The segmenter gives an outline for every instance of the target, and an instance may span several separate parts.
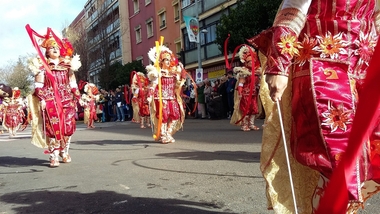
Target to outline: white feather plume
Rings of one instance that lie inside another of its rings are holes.
[[[40,59],[38,58],[30,58],[28,61],[28,68],[32,71],[34,75],[36,75],[41,71],[40,69],[42,65],[42,63]]]
[[[158,78],[159,77],[159,73],[156,68],[152,65],[148,65],[146,66],[147,76],[150,81],[152,81]]]
[[[81,66],[82,65],[80,61],[80,56],[76,54],[75,54],[71,60],[70,64],[71,66],[71,70],[73,71],[77,71]]]

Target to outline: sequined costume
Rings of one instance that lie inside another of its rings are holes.
[[[39,147],[47,147],[50,155],[50,166],[53,167],[59,166],[59,156],[61,156],[63,162],[71,162],[71,158],[68,152],[70,143],[70,139],[76,129],[75,117],[76,111],[76,103],[80,98],[80,94],[74,73],[81,65],[78,54],[72,57],[73,50],[69,40],[58,38],[48,27],[48,31],[41,44],[35,47],[40,56],[30,60],[29,68],[32,70],[35,76],[35,89],[33,97],[29,97],[30,109],[33,114],[33,122],[32,143]],[[37,44],[33,32],[27,24],[27,30],[32,39],[33,44]],[[42,58],[40,47],[46,50],[46,58]]]
[[[23,109],[24,105],[21,97],[19,96],[21,95],[20,91],[17,87],[13,89],[13,95],[10,97],[3,100],[2,107],[3,116],[2,121],[2,125],[7,131],[8,129],[9,136],[12,137],[16,135],[16,133],[21,127],[25,119],[26,114],[25,116]]]
[[[243,131],[259,130],[259,127],[255,126],[255,118],[258,113],[258,95],[260,79],[261,70],[259,62],[255,51],[251,46],[243,45],[239,51],[239,56],[240,60],[244,65],[240,67],[235,67],[233,70],[236,75],[237,81],[235,88],[234,101],[235,109],[231,118],[230,123],[236,125],[240,125]],[[255,67],[252,70],[252,65]]]
[[[351,129],[357,104],[360,99],[360,90],[366,74],[366,70],[378,38],[379,28],[379,2],[374,0],[367,1],[317,0],[304,0],[300,1],[286,0],[282,5],[275,19],[273,27],[250,39],[250,43],[267,56],[267,62],[266,75],[280,75],[288,77],[288,86],[282,97],[282,105],[287,134],[291,135],[289,146],[296,161],[319,172],[319,181],[314,172],[306,169],[294,162],[294,169],[297,175],[303,176],[308,179],[303,181],[304,186],[309,188],[318,185],[312,197],[301,200],[313,200],[313,205],[315,209],[329,178],[339,162],[347,146],[347,142]],[[362,156],[357,161],[356,169],[351,179],[348,190],[350,202],[348,211],[356,210],[367,199],[379,190],[370,193],[364,191],[371,179],[372,186],[377,186],[380,180],[379,167],[379,153],[372,149],[379,140],[379,136],[375,134],[363,145]],[[266,160],[266,170],[264,174],[267,179],[271,199],[272,207],[282,213],[289,209],[289,200],[278,201],[280,190],[276,188],[276,179],[271,179],[279,175],[278,166],[282,166],[287,170],[280,159],[275,160],[275,155],[278,148],[279,134],[277,110],[273,108],[273,112],[268,112],[267,127],[264,131],[263,141],[263,148],[268,150],[264,152],[274,158]],[[305,204],[304,213],[312,213],[307,209]]]
[[[151,126],[150,121],[150,112],[148,99],[149,93],[149,81],[145,74],[141,72],[135,72],[133,75],[132,79],[132,83],[131,85],[133,93],[133,96],[132,100],[133,104],[139,106],[136,108],[138,111],[138,116],[140,124],[140,128],[146,128],[145,124],[149,127]]]
[[[181,128],[185,118],[185,114],[181,97],[182,86],[185,82],[185,78],[183,78],[184,69],[182,65],[177,63],[171,51],[163,45],[160,49],[159,60],[160,67],[159,71],[154,65],[148,65],[146,68],[148,77],[150,81],[150,93],[149,93],[151,101],[151,116],[156,131],[159,126],[160,132],[155,135],[156,139],[164,143],[172,143],[176,141],[173,137],[174,133]],[[155,54],[156,49],[152,48],[148,54],[152,61],[155,61]],[[160,114],[160,105],[162,109]]]
[[[87,124],[87,128],[95,128],[94,123],[94,122],[98,120],[97,114],[96,111],[96,104],[99,100],[99,92],[97,87],[92,83],[85,83],[84,88],[84,90],[85,94],[82,94],[81,100],[84,108],[84,123]]]

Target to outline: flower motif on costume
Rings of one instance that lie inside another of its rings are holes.
[[[373,54],[376,43],[377,38],[370,34],[366,35],[365,36],[363,32],[360,32],[359,40],[355,40],[354,44],[358,46],[354,53],[356,55],[360,55],[360,57],[358,63],[360,65],[362,65],[364,62],[367,66]]]
[[[318,40],[319,44],[319,46],[315,47],[314,50],[320,52],[321,52],[320,57],[325,58],[338,59],[339,54],[343,55],[347,55],[345,48],[347,46],[347,42],[346,41],[342,39],[343,35],[344,34],[340,33],[334,36],[332,36],[331,32],[328,32],[324,37],[318,36],[316,36]]]
[[[374,140],[376,141],[372,141],[370,146],[371,152],[370,160],[371,158],[371,160],[375,158],[375,156],[380,155],[380,141],[378,140]]]
[[[299,49],[299,56],[296,57],[295,62],[297,64],[300,66],[304,65],[305,62],[310,60],[310,59],[312,56],[317,54],[317,50],[316,52],[313,48],[315,48],[317,44],[317,40],[314,38],[309,38],[309,36],[305,34],[304,36],[305,36],[303,40],[300,45],[303,47]]]
[[[59,121],[57,117],[52,117],[50,121],[51,121],[51,123],[55,125],[56,123],[57,125]]]
[[[292,57],[297,56],[299,55],[299,51],[298,48],[301,48],[300,44],[296,40],[298,39],[294,36],[290,35],[286,35],[286,36],[281,37],[281,42],[277,43],[277,44],[281,49],[281,54],[288,54]]]
[[[331,130],[331,133],[335,131],[339,128],[344,131],[348,130],[346,124],[350,124],[351,120],[350,116],[352,112],[352,110],[346,110],[343,105],[343,103],[339,104],[337,108],[335,108],[332,104],[330,100],[328,102],[328,110],[321,114],[325,118],[321,124],[322,125],[326,125],[330,126]]]

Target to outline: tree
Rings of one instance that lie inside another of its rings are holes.
[[[22,57],[20,56],[17,62],[11,62],[4,68],[2,68],[0,73],[1,77],[5,84],[13,88],[17,86],[20,90],[22,96],[26,96],[32,92],[33,78],[33,76],[27,66],[27,57]]]
[[[145,73],[145,67],[142,65],[141,61],[132,61],[132,62],[125,64],[122,69],[117,72],[117,78],[122,84],[126,84],[130,85],[130,76],[133,71]]]
[[[274,18],[281,3],[281,0],[273,0],[269,1],[265,0],[238,0],[237,3],[237,7],[222,15],[221,19],[221,23],[217,27],[216,36],[216,40],[215,42],[219,45],[219,49],[224,53],[224,42],[230,33],[230,38],[228,42],[228,52],[233,52],[235,48],[241,44],[245,44],[247,43],[246,39],[251,38],[259,33],[264,30],[272,26]]]
[[[117,62],[113,64],[106,68],[103,68],[99,73],[99,83],[100,87],[104,88],[108,90],[111,89],[115,89],[119,84],[118,80],[117,82],[116,74],[117,70],[121,69],[122,68],[122,64],[119,62]]]
[[[78,54],[80,56],[80,60],[82,64],[78,71],[75,72],[75,76],[78,81],[81,80],[88,82],[88,76],[89,64],[87,54],[89,50],[87,42],[87,36],[86,31],[83,25],[77,25],[75,26],[71,26],[64,28],[65,30],[65,35],[74,47],[74,54]]]
[[[122,23],[121,18],[118,7],[104,7],[104,0],[96,0],[93,6],[98,9],[90,12],[91,15],[97,18],[88,26],[87,31],[87,37],[88,48],[89,48],[87,53],[88,59],[90,64],[92,65],[88,67],[93,71],[98,70],[101,72],[105,71],[111,72],[111,66],[121,59],[121,38],[124,34],[129,32],[120,27],[120,23]],[[95,74],[94,79],[88,79],[98,85],[97,81],[102,82],[103,86],[112,83],[105,83],[106,79],[100,80],[100,74]],[[112,74],[107,75],[103,74],[104,78]]]
[[[130,76],[133,71],[137,71],[144,72],[145,70],[144,66],[142,65],[140,61],[133,61],[124,65],[123,65],[119,62],[117,62],[111,65],[108,70],[104,69],[103,68],[99,74],[99,80],[100,80],[99,84],[102,88],[109,89],[114,89],[119,86],[127,84],[130,84]]]
[[[76,54],[80,55],[80,58],[82,65],[77,72],[75,72],[76,79],[79,81],[79,80],[88,81],[88,76],[89,64],[87,54],[89,50],[87,40],[85,29],[77,29],[75,30],[69,27],[68,29],[67,27],[66,35],[69,40],[72,44],[74,48],[74,54]]]

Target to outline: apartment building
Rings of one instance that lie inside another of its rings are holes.
[[[220,22],[220,17],[236,5],[237,0],[190,0],[88,0],[84,7],[87,41],[90,50],[88,54],[89,66],[89,75],[88,81],[98,83],[98,78],[97,74],[108,65],[117,62],[125,64],[134,60],[140,61],[144,66],[150,63],[147,53],[151,48],[155,46],[155,42],[162,36],[164,37],[164,44],[170,48],[184,64],[188,72],[195,78],[197,68],[201,67],[203,70],[203,79],[217,79],[225,74],[225,64],[224,57],[217,44],[214,43],[216,36],[216,27]],[[199,29],[200,45],[194,42],[190,42],[185,24],[182,16],[198,17],[199,23]]]
[[[216,38],[216,26],[220,23],[220,19],[223,13],[228,13],[228,11],[236,5],[237,0],[198,0],[198,3],[193,0],[182,0],[182,16],[198,17],[199,27],[200,46],[198,50],[197,43],[191,42],[190,43],[185,23],[182,22],[181,26],[183,46],[183,53],[185,60],[185,67],[192,75],[195,80],[196,70],[200,66],[203,70],[203,79],[209,79],[211,80],[219,78],[225,74],[226,72],[224,57],[217,44],[214,43]],[[198,55],[200,54],[200,60],[198,60]]]
[[[84,7],[86,12],[86,30],[87,36],[89,68],[88,69],[89,76],[88,81],[98,84],[99,80],[98,74],[102,69],[106,69],[115,62],[119,62],[124,64],[132,60],[128,51],[130,48],[129,29],[128,14],[128,5],[126,1],[112,0],[88,0]]]
[[[147,65],[149,63],[149,59],[147,53],[151,47],[153,47],[158,37],[157,32],[155,27],[157,22],[157,17],[155,14],[155,3],[158,1],[146,0],[129,0],[127,4],[128,4],[129,14],[130,35],[131,47],[130,51],[132,60],[140,61],[143,65]]]

